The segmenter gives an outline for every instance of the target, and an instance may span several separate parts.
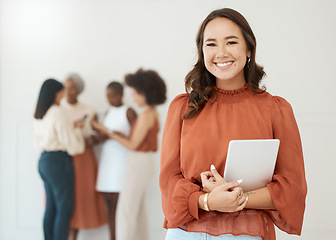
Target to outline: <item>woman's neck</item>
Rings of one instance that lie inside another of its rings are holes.
[[[74,105],[78,103],[77,97],[76,99],[69,99],[67,98],[66,100],[69,104]]]
[[[119,107],[123,106],[123,102],[121,101],[113,105],[110,105],[114,107]]]
[[[240,79],[224,80],[216,79],[216,87],[223,90],[234,90],[239,89],[245,86],[246,83],[245,78],[238,78]]]
[[[147,105],[143,107],[144,111],[150,111],[155,110],[155,107],[153,106]]]

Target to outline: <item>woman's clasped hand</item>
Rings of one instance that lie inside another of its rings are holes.
[[[231,182],[226,182],[224,178],[219,174],[214,165],[211,165],[210,171],[202,172],[201,174],[201,178],[203,190],[207,193],[209,193],[207,201],[208,206],[210,211],[229,212],[234,212],[241,211],[245,207],[249,197],[245,197],[242,188],[238,186],[241,184],[242,180],[233,181]]]

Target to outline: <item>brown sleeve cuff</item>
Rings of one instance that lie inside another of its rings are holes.
[[[196,191],[191,194],[189,198],[189,211],[190,215],[191,215],[198,220],[199,220],[199,215],[198,200],[201,195],[204,194],[202,191]]]

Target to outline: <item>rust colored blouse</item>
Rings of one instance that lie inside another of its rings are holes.
[[[179,228],[192,232],[202,232],[217,236],[223,234],[262,236],[263,240],[275,240],[274,224],[287,233],[301,235],[307,189],[300,136],[295,118],[290,104],[281,97],[273,96],[266,92],[259,94],[252,93],[247,84],[241,89],[229,91],[216,89],[216,97],[212,97],[199,114],[190,119],[182,120],[182,116],[187,108],[188,98],[186,94],[179,95],[170,104],[162,138],[160,176],[160,185],[162,196],[162,204],[165,217],[164,228]],[[236,213],[208,212],[198,209],[198,197],[205,193],[202,191],[200,173],[210,170],[210,165],[214,164],[219,172],[223,174],[229,141],[235,139],[280,139],[280,146],[274,174],[271,183],[267,185],[271,195],[276,210],[263,210],[245,209]]]
[[[158,146],[157,140],[158,142],[157,138],[159,130],[159,122],[157,118],[153,126],[147,133],[144,139],[137,149],[136,150],[136,151],[147,152],[153,152],[157,151],[157,144]],[[132,134],[137,121],[137,118],[132,125],[130,133],[130,137]]]

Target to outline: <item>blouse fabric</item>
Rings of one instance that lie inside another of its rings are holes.
[[[110,139],[105,141],[102,147],[101,155],[100,157],[98,175],[96,189],[101,192],[120,192],[122,187],[126,169],[126,148],[113,139]],[[103,122],[104,125],[111,131],[116,131],[120,132],[126,136],[128,136],[130,132],[130,126],[129,122],[127,118],[127,111],[129,107],[125,105],[119,107],[115,107],[111,106],[108,110]]]
[[[57,105],[52,105],[48,110],[43,119],[39,119],[35,120],[34,125],[34,143],[37,149],[42,152],[47,151],[66,151],[69,155],[73,155],[81,153],[84,151],[85,143],[82,133],[81,129],[75,128],[73,123],[68,119],[64,109]]]
[[[159,121],[160,120],[156,119],[154,124],[152,128],[149,129],[144,139],[141,143],[137,148],[136,151],[145,152],[156,152],[158,147],[157,138],[159,130]],[[131,136],[133,132],[136,125],[137,119],[133,122],[130,135]]]
[[[76,104],[72,104],[68,103],[66,99],[64,97],[61,101],[60,106],[63,108],[67,115],[70,121],[73,122],[82,118],[86,115],[87,115],[87,117],[84,121],[84,126],[82,129],[82,133],[84,137],[84,138],[88,138],[92,132],[92,128],[91,123],[96,113],[95,109],[92,106],[78,102]]]
[[[217,236],[210,235],[205,233],[197,232],[187,232],[178,228],[171,228],[167,230],[167,232],[165,240],[187,240],[185,239],[192,240],[200,239],[213,240],[261,240],[263,239],[259,236],[255,236],[243,235],[235,236],[231,234],[228,234]]]
[[[305,207],[305,199],[307,191],[302,150],[300,136],[293,112],[289,103],[281,97],[273,96],[266,92],[259,94],[254,94],[246,84],[243,88],[236,90],[221,90],[216,88],[216,95],[211,98],[199,114],[187,120],[182,120],[182,116],[185,112],[188,104],[188,96],[184,94],[177,96],[172,102],[169,108],[162,139],[161,154],[160,185],[162,196],[162,203],[165,216],[164,228],[179,228],[192,232],[202,232],[217,236],[223,234],[262,236],[264,240],[275,240],[274,224],[287,233],[300,235]],[[265,210],[245,209],[241,211],[232,213],[225,213],[214,211],[207,212],[198,208],[198,200],[200,195],[205,194],[202,190],[200,174],[205,171],[209,171],[211,164],[214,164],[219,173],[223,176],[229,141],[237,139],[280,139],[280,146],[272,182],[267,187],[271,195],[276,210]]]

